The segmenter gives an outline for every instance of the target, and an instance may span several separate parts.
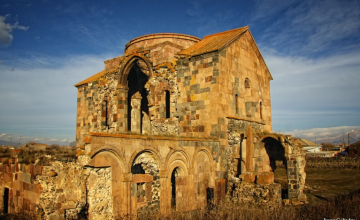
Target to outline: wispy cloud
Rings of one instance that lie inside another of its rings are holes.
[[[271,83],[271,88],[273,127],[273,131],[289,131],[296,128],[300,129],[304,129],[312,127],[329,127],[339,125],[355,125],[360,123],[360,87],[360,78],[358,77],[360,66],[360,53],[356,51],[343,54],[336,54],[329,56],[316,59],[302,56],[281,55],[271,50],[264,50],[263,55],[274,79]]]
[[[343,51],[343,47],[354,43],[359,44],[360,24],[360,6],[359,1],[349,1],[333,0],[319,1],[315,0],[307,1],[277,1],[262,0],[264,1],[258,1],[258,6],[253,17],[253,23],[260,24],[262,23],[265,29],[260,40],[266,42],[268,46],[276,48],[280,51],[285,53],[300,54],[300,53],[309,55],[330,50],[338,50]],[[340,40],[344,41],[340,44],[336,44]],[[277,16],[280,11],[282,16]]]
[[[26,31],[29,27],[19,25],[19,23],[17,20],[14,24],[6,23],[6,19],[11,15],[6,15],[4,16],[0,16],[0,45],[4,47],[10,46],[12,42],[13,38],[13,31],[17,29],[20,30]]]

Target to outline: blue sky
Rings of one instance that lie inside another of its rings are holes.
[[[75,139],[77,89],[72,85],[102,70],[104,60],[121,55],[127,42],[132,39],[145,34],[167,32],[188,34],[202,38],[206,35],[248,25],[274,78],[271,84],[273,131],[292,134],[312,140],[316,136],[318,140],[352,131],[360,136],[360,1],[320,0],[300,1],[267,0],[247,1],[209,1],[205,0],[185,1],[109,1],[1,0],[0,8],[0,140],[17,140],[20,136],[23,143],[31,140],[50,143],[67,143]]]

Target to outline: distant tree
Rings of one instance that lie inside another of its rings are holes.
[[[76,146],[76,142],[74,141],[72,142],[71,142],[69,146],[74,147]]]

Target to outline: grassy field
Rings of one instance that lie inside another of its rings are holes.
[[[326,201],[330,198],[336,196],[347,194],[356,190],[360,190],[360,169],[340,169],[318,168],[306,168],[306,183],[304,192],[307,196],[309,201],[309,205],[315,204],[319,202]],[[275,182],[281,183],[283,188],[287,187],[286,186],[286,172],[285,168],[278,168],[275,172]]]

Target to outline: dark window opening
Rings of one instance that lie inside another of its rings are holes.
[[[247,78],[245,80],[245,88],[250,88],[251,86],[250,80],[251,79]]]
[[[127,106],[128,110],[127,117],[127,123],[128,131],[131,131],[131,112],[132,108],[131,103],[131,98],[136,92],[140,93],[142,97],[141,101],[141,120],[144,112],[148,114],[149,112],[148,104],[147,93],[146,89],[144,87],[147,81],[148,81],[148,77],[145,73],[141,71],[141,68],[137,65],[136,61],[128,74],[128,98]],[[139,122],[142,123],[142,120]],[[140,129],[142,126],[141,124]]]
[[[171,175],[171,179],[172,193],[171,205],[174,209],[176,206],[176,176],[178,175],[176,169],[177,168],[175,168],[172,173]]]
[[[259,108],[260,114],[260,119],[263,119],[262,114],[262,102],[260,102],[260,110]]]
[[[238,96],[236,93],[235,98],[235,108],[236,114],[239,114],[238,101]]]
[[[8,188],[4,188],[3,203],[3,212],[4,214],[8,214],[9,213],[8,210],[9,212],[8,208],[9,194],[9,190]]]
[[[206,193],[207,200],[207,204],[208,206],[212,206],[214,203],[214,189],[212,188],[207,188],[207,195]]]
[[[166,107],[165,106],[166,110],[166,118],[170,118],[170,93],[167,89],[165,92],[165,103],[166,101],[165,105]]]

